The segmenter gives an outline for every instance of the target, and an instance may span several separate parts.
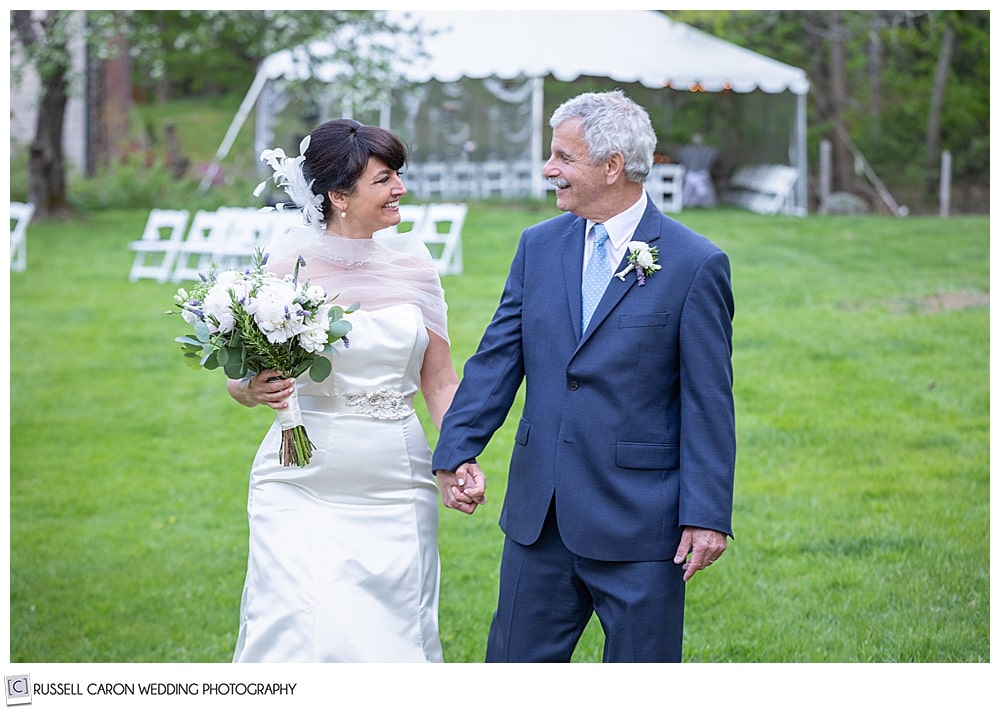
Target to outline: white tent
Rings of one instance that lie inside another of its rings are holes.
[[[550,76],[559,82],[571,82],[582,76],[607,77],[617,82],[638,83],[648,88],[743,93],[758,91],[773,94],[789,92],[796,97],[794,125],[788,148],[788,161],[798,170],[797,207],[804,212],[806,201],[806,95],[810,86],[805,72],[674,21],[657,11],[387,11],[386,18],[405,27],[420,24],[426,56],[417,59],[400,46],[396,71],[406,83],[419,84],[433,80],[450,83],[464,78],[528,79],[531,84],[531,157],[539,166],[543,161],[542,132],[548,117],[542,115],[544,79]],[[277,53],[264,60],[202,184],[210,182],[268,81],[312,77],[328,82],[350,75],[350,68],[332,63],[317,68],[305,61],[306,50],[298,48]],[[539,197],[544,191],[540,172],[532,193]],[[312,46],[312,54],[324,54],[323,42]]]

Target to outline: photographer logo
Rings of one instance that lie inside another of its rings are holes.
[[[5,676],[6,702],[7,706],[16,705],[32,704],[29,675],[25,674],[23,675],[17,675]]]

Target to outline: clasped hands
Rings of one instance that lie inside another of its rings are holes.
[[[458,467],[455,471],[441,470],[435,471],[444,506],[468,514],[472,514],[478,506],[486,503],[485,492],[486,484],[485,475],[476,462],[467,462]]]

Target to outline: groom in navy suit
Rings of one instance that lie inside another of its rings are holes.
[[[642,187],[657,142],[646,111],[618,91],[582,94],[559,107],[552,116],[551,156],[544,167],[564,214],[528,228],[521,236],[500,302],[445,417],[433,460],[434,470],[463,473],[503,423],[523,380],[526,386],[524,408],[517,428],[500,524],[506,536],[501,564],[499,600],[488,637],[487,662],[568,662],[593,612],[605,631],[604,662],[676,662],[681,660],[685,583],[724,553],[730,531],[736,446],[731,357],[733,305],[728,257],[715,244],[657,210]],[[601,264],[596,309],[585,325],[586,267],[594,250]],[[594,224],[603,243],[593,247]]]

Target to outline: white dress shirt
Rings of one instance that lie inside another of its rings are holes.
[[[627,244],[631,239],[645,211],[647,204],[647,197],[644,190],[641,197],[635,204],[624,211],[606,221],[604,225],[608,232],[609,238],[606,245],[611,270],[609,278],[618,271],[618,266],[625,254]],[[585,247],[583,263],[581,267],[584,271],[593,249],[593,240],[592,226],[596,223],[588,219],[587,224]]]

